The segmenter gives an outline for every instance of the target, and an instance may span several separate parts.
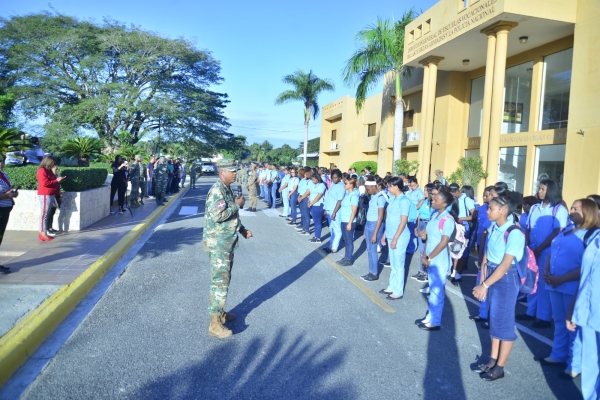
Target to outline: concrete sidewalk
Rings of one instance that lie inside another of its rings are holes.
[[[3,239],[0,251],[0,264],[11,268],[11,273],[0,275],[0,337],[9,330],[22,318],[60,288],[71,283],[136,226],[142,222],[159,207],[153,198],[145,198],[144,205],[123,214],[111,215],[80,231],[75,231],[59,234],[52,242],[39,242],[38,232],[24,231],[8,231]]]

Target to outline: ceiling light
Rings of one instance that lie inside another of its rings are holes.
[[[462,61],[462,62],[464,66],[468,66],[470,61],[469,59],[465,59],[463,60]]]
[[[523,37],[519,37],[519,41],[522,45],[523,44],[527,43],[528,39],[528,37],[526,36],[521,36]]]

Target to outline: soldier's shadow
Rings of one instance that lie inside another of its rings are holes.
[[[249,326],[245,321],[246,316],[266,301],[274,297],[301,277],[315,266],[318,262],[323,260],[321,256],[315,252],[311,252],[304,257],[298,264],[261,286],[232,309],[229,311],[235,313],[237,317],[235,321],[227,326],[236,334],[243,332]]]

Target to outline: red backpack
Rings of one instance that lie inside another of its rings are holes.
[[[537,291],[537,286],[539,278],[539,270],[534,253],[526,244],[523,250],[523,254],[521,260],[516,263],[517,270],[521,281],[520,290],[521,293],[530,294],[535,294]],[[504,242],[506,245],[509,234],[514,230],[517,230],[524,235],[520,228],[516,225],[512,225],[504,232]]]

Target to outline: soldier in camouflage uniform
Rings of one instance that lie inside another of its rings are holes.
[[[245,200],[242,194],[235,199],[229,184],[235,182],[237,167],[228,163],[228,160],[220,160],[218,164],[219,178],[211,188],[207,196],[203,237],[203,250],[208,252],[211,266],[212,274],[210,289],[209,305],[210,321],[208,333],[218,338],[224,338],[232,335],[232,331],[225,327],[223,323],[235,320],[235,315],[224,311],[230,281],[230,277],[234,256],[234,251],[238,246],[238,232],[247,239],[252,237],[252,233],[243,226],[239,218],[239,210],[243,208]]]
[[[136,155],[133,163],[131,163],[129,170],[129,179],[131,182],[130,208],[138,208],[140,205],[138,199],[139,199],[140,185],[140,164],[138,161],[138,156]]]
[[[143,162],[141,156],[138,161],[140,165],[140,179],[141,193],[140,204],[144,205],[143,199],[147,197],[148,197],[147,173],[147,167],[145,163]]]
[[[165,164],[165,157],[160,157],[156,163],[154,171],[153,180],[155,184],[155,197],[157,205],[164,206],[164,201],[166,190],[168,174],[167,166]]]
[[[256,164],[252,163],[251,166],[251,171],[248,177],[246,188],[247,188],[249,195],[250,206],[245,211],[251,211],[256,212],[257,199],[258,181],[258,176],[256,172]]]
[[[195,160],[191,165],[189,170],[190,178],[190,188],[191,188],[195,189],[196,173],[197,166]]]

